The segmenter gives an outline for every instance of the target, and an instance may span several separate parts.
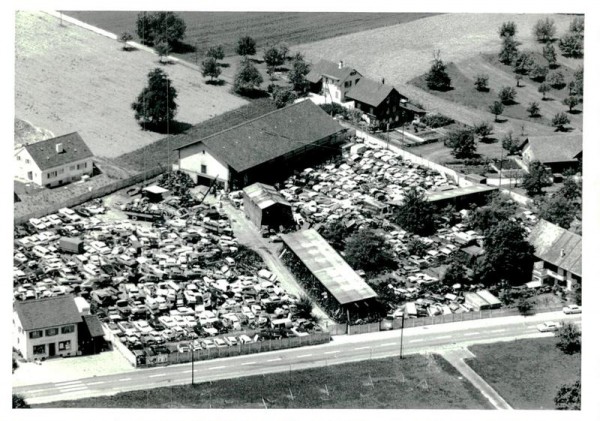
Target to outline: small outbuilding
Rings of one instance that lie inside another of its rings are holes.
[[[161,202],[165,198],[169,191],[169,190],[162,187],[156,185],[152,185],[147,187],[142,190],[142,195],[147,198],[150,202],[155,203]]]
[[[294,226],[294,221],[291,204],[272,186],[261,183],[255,183],[243,189],[243,196],[244,210],[246,215],[259,229],[264,226],[271,228],[276,229],[282,226],[286,228]]]

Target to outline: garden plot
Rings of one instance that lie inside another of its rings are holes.
[[[220,209],[204,204],[181,206],[181,197],[172,197],[158,203],[148,203],[146,199],[133,199],[140,213],[149,212],[162,215],[151,223],[138,220],[115,220],[114,216],[104,219],[108,204],[100,200],[84,204],[75,210],[64,208],[57,213],[28,223],[16,228],[14,262],[14,296],[16,300],[34,299],[66,294],[80,295],[91,303],[92,313],[98,315],[112,333],[132,350],[164,344],[183,353],[189,351],[189,347],[175,345],[180,341],[194,341],[194,349],[231,346],[243,341],[306,335],[307,330],[319,329],[313,321],[300,318],[294,313],[297,297],[289,294],[282,288],[276,276],[269,271],[260,257],[236,242],[227,217]],[[119,212],[124,205],[113,201]]]

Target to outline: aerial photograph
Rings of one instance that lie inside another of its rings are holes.
[[[570,13],[328,12],[304,11],[14,10],[14,154],[14,206],[12,316],[12,414],[39,409],[104,408],[133,409],[338,409],[511,410],[582,411],[582,226],[585,12]]]

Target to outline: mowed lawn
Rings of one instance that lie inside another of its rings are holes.
[[[555,409],[554,398],[560,387],[564,384],[571,384],[581,378],[581,354],[566,355],[556,347],[557,339],[551,336],[551,338],[517,340],[512,342],[506,342],[473,346],[468,349],[477,357],[466,362],[497,391],[508,403],[516,409]]]
[[[436,355],[429,357],[414,355],[401,361],[396,358],[380,359],[291,372],[216,381],[209,384],[200,384],[195,387],[180,386],[121,393],[114,396],[55,402],[35,406],[42,408],[237,408],[284,408],[347,408],[351,409],[374,408],[403,409],[490,409],[490,403],[444,359]]]
[[[16,17],[16,30],[15,111],[16,117],[27,121],[39,128],[49,130],[57,136],[77,130],[97,156],[114,157],[149,144],[166,135],[142,130],[135,120],[130,105],[145,86],[148,72],[158,66],[167,72],[178,92],[177,103],[179,107],[176,117],[177,122],[194,125],[229,110],[243,106],[248,101],[228,93],[229,86],[218,87],[206,85],[199,73],[179,65],[161,66],[156,55],[142,51],[124,52],[116,41],[70,24],[60,27],[58,19],[41,12],[17,12]]]
[[[209,46],[221,44],[228,55],[234,54],[235,45],[240,36],[248,35],[254,38],[259,46],[273,43],[284,42],[291,45],[335,37],[346,34],[407,22],[434,15],[433,13],[325,13],[309,12],[305,13],[259,12],[177,12],[186,22],[187,29],[184,43],[191,47],[196,47],[202,54]],[[138,11],[64,11],[67,15],[117,34],[128,31],[138,39],[135,33]],[[179,55],[189,60],[195,59],[193,50]]]

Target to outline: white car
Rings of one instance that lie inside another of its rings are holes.
[[[551,332],[556,331],[561,327],[560,323],[548,321],[541,324],[537,325],[537,329],[541,332]]]
[[[577,314],[582,313],[582,309],[581,307],[577,305],[572,304],[565,307],[563,307],[563,312],[566,314]]]

